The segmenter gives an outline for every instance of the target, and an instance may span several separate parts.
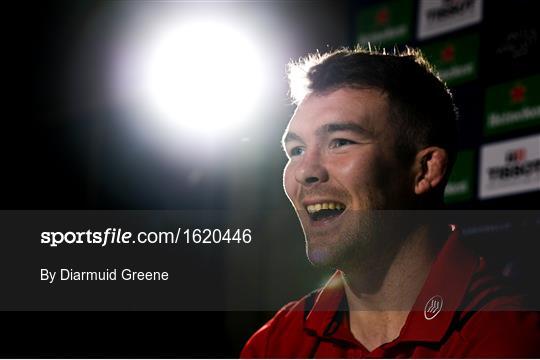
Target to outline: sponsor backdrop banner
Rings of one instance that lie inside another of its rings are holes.
[[[450,203],[460,201],[470,200],[473,196],[474,156],[474,150],[465,150],[458,153],[455,164],[449,179],[445,192],[445,202]]]
[[[481,150],[479,195],[481,199],[484,199],[535,190],[540,190],[540,134],[512,140],[495,143],[483,146]]]
[[[353,3],[354,12],[352,38],[354,45],[378,45],[390,50],[397,48],[404,51],[405,45],[419,48],[434,67],[442,80],[446,82],[453,94],[459,114],[458,121],[459,134],[457,148],[460,152],[445,192],[445,201],[452,208],[468,208],[483,207],[484,199],[492,199],[489,206],[506,208],[534,206],[539,200],[538,178],[532,175],[530,165],[523,167],[522,160],[511,160],[513,155],[505,155],[506,144],[512,144],[540,131],[540,40],[538,22],[532,10],[536,1],[521,0],[510,5],[504,2],[486,2],[482,0],[371,0],[364,2]],[[535,143],[525,142],[531,148],[522,153],[530,161],[534,161],[536,154]],[[505,170],[486,172],[489,166],[499,166]],[[501,154],[492,153],[501,146],[505,149]]]
[[[481,0],[456,0],[452,1],[444,0],[421,0],[419,4],[418,17],[418,39],[425,39],[478,23],[482,20],[482,10],[483,4]]]
[[[490,2],[486,4],[484,17],[487,24],[482,26],[486,29],[483,33],[487,36],[482,36],[482,58],[485,60],[482,65],[482,73],[486,79],[501,80],[496,83],[501,83],[516,78],[521,78],[538,72],[540,63],[540,24],[537,11],[531,11],[531,4],[538,4],[536,0],[522,1],[516,2]],[[488,84],[495,84],[493,81]]]
[[[485,105],[486,111],[484,133],[487,135],[510,131],[521,128],[540,125],[540,74],[527,78],[516,80],[488,88],[486,92],[486,101]]]
[[[423,52],[429,60],[436,68],[441,78],[450,86],[455,86],[474,79],[477,77],[478,67],[479,36],[475,34],[436,43],[422,47]]]
[[[366,8],[359,12],[356,19],[357,39],[358,44],[366,46],[369,43],[376,46],[395,46],[393,45],[407,42],[412,37],[412,0],[396,0],[394,1],[386,2]]]

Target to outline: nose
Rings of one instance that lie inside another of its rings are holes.
[[[295,175],[296,181],[300,183],[305,186],[310,186],[322,182],[328,181],[328,172],[323,160],[318,152],[315,151],[311,152],[306,152],[302,158],[301,162],[298,166],[296,170]]]

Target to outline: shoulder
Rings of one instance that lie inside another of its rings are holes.
[[[288,344],[296,342],[303,333],[304,327],[305,316],[312,306],[318,291],[317,290],[296,301],[291,302],[282,307],[270,320],[251,336],[244,347],[241,353],[241,358],[254,358],[279,357],[280,351],[285,351],[284,347]]]
[[[494,310],[484,309],[473,313],[466,325],[461,332],[461,334],[467,345],[467,357],[516,358],[539,357],[540,353],[540,313],[535,311],[503,310]]]
[[[494,357],[501,358],[540,357],[540,312],[531,310],[526,304],[523,297],[503,278],[499,276],[493,276],[483,273],[473,281],[469,295],[469,302],[459,318],[458,325],[462,337],[466,344],[467,352],[466,357]]]

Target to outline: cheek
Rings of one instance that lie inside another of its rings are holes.
[[[335,178],[351,197],[352,205],[353,209],[363,209],[367,207],[378,207],[383,201],[384,194],[387,187],[381,180],[381,173],[385,173],[386,178],[391,178],[388,173],[383,170],[385,162],[385,159],[377,153],[376,149],[364,149],[369,151],[362,151],[356,152],[349,157],[337,160],[332,163],[332,167]]]
[[[342,159],[342,160],[333,162],[333,171],[344,185],[353,188],[349,190],[358,190],[358,186],[362,187],[366,185],[370,182],[370,178],[373,173],[373,162],[369,161],[368,157],[362,156],[355,156],[348,159]]]
[[[373,148],[373,151],[365,152],[354,157],[347,162],[336,163],[334,168],[339,174],[340,179],[342,183],[355,198],[360,202],[367,201],[369,206],[378,207],[383,207],[390,202],[399,199],[401,196],[398,190],[405,185],[407,180],[400,175],[395,160],[387,156],[381,151]]]
[[[289,162],[288,162],[285,167],[283,173],[283,186],[286,194],[290,201],[292,202],[292,198],[291,197],[295,192],[297,182],[295,180],[294,176],[293,165]]]

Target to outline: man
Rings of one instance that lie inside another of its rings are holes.
[[[307,254],[311,264],[338,269],[324,288],[284,307],[247,342],[241,357],[299,358],[326,357],[517,357],[539,356],[539,318],[537,313],[520,311],[520,299],[506,291],[497,278],[490,274],[484,260],[478,257],[461,242],[457,228],[442,223],[436,216],[443,203],[443,193],[455,156],[456,128],[456,111],[451,94],[418,52],[409,50],[401,55],[342,49],[333,53],[312,55],[290,66],[291,93],[298,106],[283,137],[283,144],[289,160],[284,171],[284,188],[299,218],[305,235]]]

